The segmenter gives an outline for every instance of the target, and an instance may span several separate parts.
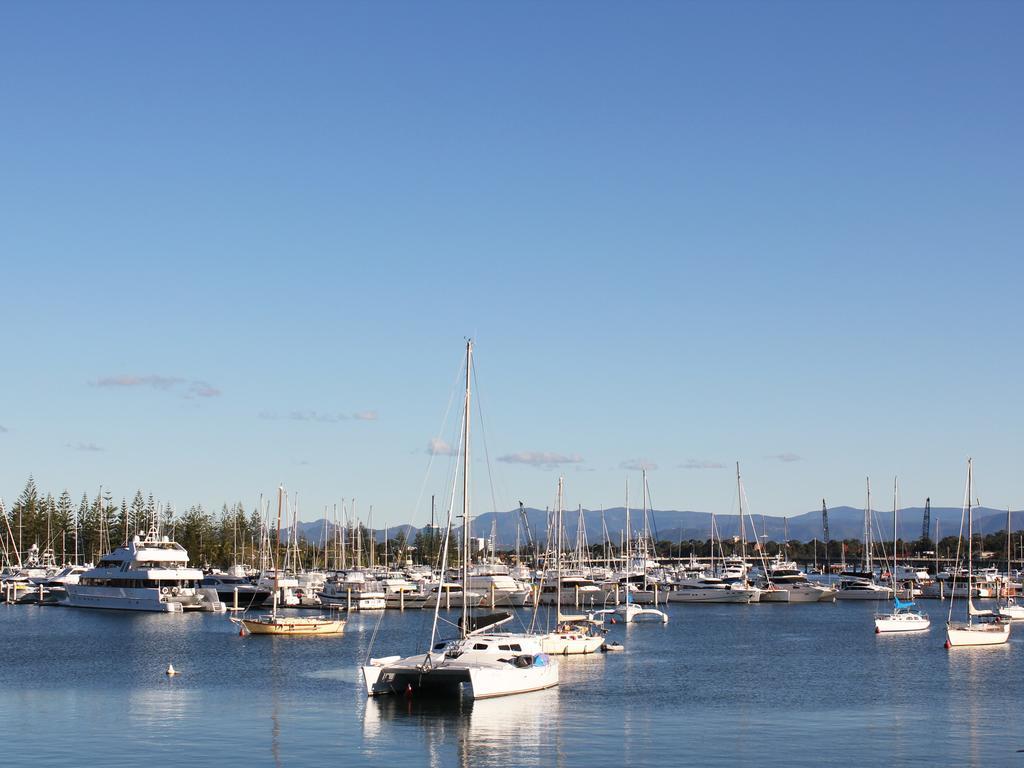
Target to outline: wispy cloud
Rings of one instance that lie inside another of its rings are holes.
[[[767,456],[764,458],[772,459],[787,463],[794,462],[802,460],[802,457],[794,453],[783,453]]]
[[[630,459],[620,463],[619,468],[625,470],[654,470],[658,469],[658,464],[652,461],[645,459]]]
[[[78,442],[76,443],[67,443],[66,447],[79,451],[90,452],[100,452],[104,450],[102,447],[92,442]]]
[[[440,438],[432,438],[428,443],[426,451],[428,454],[435,455],[453,456],[457,454],[458,450]]]
[[[325,423],[334,423],[348,419],[347,414],[337,413],[323,412],[312,410],[293,410],[287,416],[287,418],[294,421],[309,421]]]
[[[188,392],[186,396],[207,398],[212,397],[217,397],[222,394],[221,390],[212,386],[206,382],[200,381],[193,381],[189,386]]]
[[[523,464],[546,469],[555,468],[564,464],[577,464],[583,462],[583,458],[578,454],[571,454],[567,455],[551,452],[532,452],[528,451],[509,454],[498,457],[497,461],[516,464]]]
[[[678,465],[678,468],[694,470],[711,469],[722,469],[727,468],[725,464],[717,461],[705,459],[688,459],[687,461]]]
[[[2,425],[0,425],[0,434],[9,432],[8,428]]]
[[[169,389],[184,382],[184,378],[171,376],[153,375],[124,375],[118,375],[101,377],[94,382],[94,386],[105,387],[149,387],[164,390]]]
[[[362,421],[378,421],[378,415],[376,411],[372,410],[349,413],[306,409],[304,410],[293,410],[283,414],[272,410],[264,410],[259,412],[259,418],[267,420],[278,420],[283,419],[297,421],[327,423],[336,423],[352,419]]]
[[[93,386],[108,388],[149,388],[164,391],[175,391],[180,392],[182,397],[189,398],[207,398],[220,396],[222,392],[216,387],[203,380],[190,380],[183,377],[152,374],[148,375],[140,375],[122,374],[101,377],[92,382]]]

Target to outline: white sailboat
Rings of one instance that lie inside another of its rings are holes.
[[[1002,603],[996,610],[997,615],[1005,619],[1014,620],[1024,620],[1024,605],[1018,603],[1011,584],[1011,510],[1007,508],[1007,525],[1006,529],[1007,539],[1007,565],[1006,578],[1003,585],[1004,599]]]
[[[477,699],[523,693],[549,688],[559,683],[559,663],[543,651],[540,638],[535,635],[494,632],[494,628],[511,620],[511,613],[472,618],[464,601],[459,638],[435,643],[440,605],[436,604],[429,648],[426,653],[403,658],[396,656],[369,660],[368,664],[361,667],[367,695],[394,694],[414,695],[418,693],[459,696],[464,695]],[[462,431],[463,583],[467,583],[470,566],[470,529],[469,476],[472,355],[472,341],[467,339],[465,394]],[[452,510],[450,505],[441,564],[442,581],[447,568],[448,539],[450,535]]]
[[[973,471],[972,460],[968,458],[968,467],[966,511],[968,523],[967,594],[967,621],[963,623],[952,623],[952,616],[954,598],[950,600],[949,617],[948,615],[945,648],[950,649],[956,647],[972,647],[1001,645],[1008,642],[1010,631],[1010,622],[997,618],[991,610],[979,610],[974,607],[972,598],[973,564],[973,506],[972,497]],[[975,617],[979,618],[978,622],[974,621]]]
[[[569,655],[587,654],[599,651],[604,644],[604,637],[595,620],[591,617],[580,615],[563,615],[561,602],[562,594],[562,529],[564,509],[564,478],[560,477],[558,483],[558,494],[556,516],[557,520],[556,549],[556,629],[541,637],[543,651],[550,654]]]
[[[875,634],[920,631],[927,630],[930,626],[930,621],[926,614],[914,608],[915,604],[912,600],[903,602],[898,595],[896,575],[897,574],[896,561],[897,543],[898,477],[894,481],[894,499],[893,510],[894,528],[892,562],[891,572],[894,607],[891,613],[874,615]]]

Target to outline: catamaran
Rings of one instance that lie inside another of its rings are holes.
[[[458,639],[437,641],[440,602],[435,602],[430,644],[426,652],[404,658],[397,656],[373,659],[361,668],[368,697],[383,694],[436,694],[477,699],[524,693],[553,687],[559,683],[559,664],[544,651],[538,635],[497,632],[493,630],[512,620],[511,612],[479,617],[471,616],[468,603],[463,600]],[[470,567],[470,435],[472,356],[472,341],[467,339],[465,393],[461,439],[462,469],[462,582],[467,585]],[[448,543],[451,531],[452,505],[449,506],[440,572],[443,580],[447,567]],[[455,497],[456,473],[453,477],[452,504]]]

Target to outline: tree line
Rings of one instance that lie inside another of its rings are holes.
[[[57,495],[40,491],[31,475],[19,496],[7,509],[0,499],[0,551],[5,565],[23,564],[33,545],[41,552],[49,549],[58,563],[97,562],[100,556],[130,541],[135,535],[144,536],[152,529],[175,540],[187,550],[192,565],[226,567],[238,562],[259,566],[258,552],[272,553],[278,548],[287,549],[289,543],[286,529],[280,542],[257,508],[247,513],[244,503],[224,504],[216,514],[196,503],[179,513],[173,505],[158,503],[153,495],[137,490],[131,498],[123,497],[117,500],[110,489],[99,488],[93,496],[84,492],[76,504],[67,488]],[[308,567],[324,560],[323,545],[314,545],[300,535],[292,546],[291,558]],[[370,532],[360,524],[346,530],[347,548],[355,553],[357,541],[367,560],[371,551]]]

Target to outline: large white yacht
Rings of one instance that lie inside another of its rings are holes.
[[[680,579],[675,590],[668,593],[667,598],[669,602],[704,603],[738,603],[747,604],[758,602],[762,591],[754,587],[743,586],[742,582],[726,583],[720,578],[703,573],[686,576]]]
[[[119,547],[102,557],[95,567],[80,575],[78,583],[67,583],[64,604],[77,607],[163,612],[180,612],[184,610],[223,610],[215,589],[203,590],[198,586],[204,575],[199,569],[188,567],[188,553],[182,546],[166,537],[159,537],[152,528],[144,539],[136,535],[127,546]]]
[[[531,589],[512,577],[507,566],[497,563],[485,563],[477,565],[470,569],[468,576],[468,589],[482,594],[486,603],[492,607],[501,606],[521,607],[526,604],[531,594]]]
[[[778,602],[797,603],[826,601],[834,599],[837,589],[828,586],[811,582],[807,578],[806,574],[801,571],[795,562],[776,557],[767,567],[769,589],[765,589],[761,595],[761,602]]]
[[[592,608],[602,606],[606,603],[605,593],[597,583],[577,572],[567,572],[562,574],[560,582],[561,588],[559,593],[559,581],[555,572],[549,572],[539,587],[537,598],[539,605],[554,605],[560,601],[562,605]]]

